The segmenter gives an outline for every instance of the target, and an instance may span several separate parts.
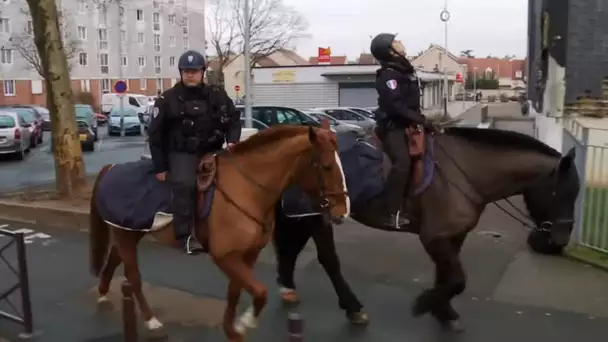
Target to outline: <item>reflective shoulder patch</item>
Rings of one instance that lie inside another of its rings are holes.
[[[152,116],[154,117],[152,118],[156,118],[158,115],[160,111],[158,107],[154,107]]]
[[[392,90],[395,90],[397,87],[397,81],[393,79],[386,81],[386,83],[387,87]]]

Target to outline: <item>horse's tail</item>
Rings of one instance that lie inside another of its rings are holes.
[[[99,184],[104,175],[111,169],[113,165],[105,165],[100,171],[94,183],[90,200],[89,229],[89,259],[91,272],[96,278],[100,275],[105,265],[109,249],[110,237],[110,231],[108,226],[103,219],[99,212],[96,200],[96,196]]]

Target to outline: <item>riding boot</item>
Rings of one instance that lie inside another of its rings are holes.
[[[195,221],[195,189],[183,186],[176,186],[173,190],[173,218],[174,236],[180,242],[184,250],[188,254],[194,254],[200,252],[202,248],[195,238],[192,237],[193,229]]]

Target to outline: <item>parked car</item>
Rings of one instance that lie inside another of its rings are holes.
[[[85,121],[90,128],[94,133],[96,142],[98,139],[98,127],[96,118],[93,109],[90,105],[82,104],[76,104],[75,107],[76,120]]]
[[[111,110],[109,117],[109,121],[107,127],[107,136],[113,136],[120,135],[122,130],[121,123],[122,121],[124,126],[125,135],[141,135],[141,125],[139,116],[137,111],[131,108],[123,108],[122,110],[119,108],[115,108]]]
[[[312,110],[324,113],[332,117],[341,122],[347,123],[351,124],[356,125],[364,129],[366,133],[371,132],[376,123],[375,120],[347,108],[317,108]]]
[[[299,110],[293,108],[278,106],[253,106],[252,111],[252,118],[257,120],[267,126],[273,126],[278,124],[301,125],[319,127],[320,123],[315,119],[305,114]],[[244,106],[238,106],[236,107],[240,112],[242,117],[244,117]]]
[[[97,122],[98,126],[101,126],[107,123],[107,117],[103,114],[98,113],[94,113],[95,118]]]
[[[31,124],[27,124],[23,118],[17,112],[2,108],[0,111],[0,154],[5,154],[14,155],[17,159],[22,160],[25,158],[26,153],[30,151],[31,147],[31,134],[29,128]]]
[[[336,132],[351,132],[355,133],[358,137],[364,137],[366,133],[364,129],[356,125],[340,122],[334,118],[324,113],[320,112],[308,111],[304,111],[304,113],[311,116],[316,119],[320,121],[326,118],[329,122],[332,129]]]
[[[26,105],[4,105],[0,107],[11,107],[13,108],[20,107],[32,109],[36,114],[36,118],[40,123],[42,131],[50,131],[51,128],[50,123],[50,113],[48,109],[38,105],[30,105],[24,104]],[[40,144],[43,141],[39,141]]]
[[[13,107],[7,106],[6,109],[16,112],[20,116],[21,116],[28,125],[28,129],[30,133],[30,145],[33,149],[38,144],[43,142],[42,119],[34,110],[28,107],[24,107],[18,106]]]
[[[83,151],[95,151],[95,137],[94,133],[87,123],[81,120],[77,120],[78,129],[79,135],[79,139],[81,143],[81,147]]]
[[[373,110],[368,110],[363,108],[351,107],[347,107],[347,109],[349,109],[357,113],[367,117],[371,119],[374,119],[375,117],[375,113],[374,115]]]
[[[475,94],[471,93],[472,92],[468,92],[464,94],[463,93],[459,93],[454,95],[454,100],[457,101],[463,101],[463,97],[464,99],[464,101],[475,101]]]

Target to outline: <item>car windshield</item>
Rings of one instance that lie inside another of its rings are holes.
[[[12,108],[11,110],[19,114],[26,122],[27,123],[32,123],[34,120],[35,122],[35,115],[32,111],[32,110],[24,108]]]
[[[136,117],[138,116],[136,111],[132,109],[130,109],[126,108],[128,109],[123,109],[122,111],[119,109],[114,109],[112,110],[110,115],[113,117],[122,117],[120,116],[129,117]]]
[[[77,118],[86,119],[90,118],[93,114],[92,108],[89,106],[76,106],[75,109],[76,116]]]
[[[365,110],[364,110],[357,108],[349,108],[353,111],[366,117],[369,117],[373,115],[373,114]]]
[[[322,113],[317,113],[314,112],[310,113],[306,113],[317,119],[321,120],[325,119],[329,120],[329,121],[331,125],[335,125],[339,124],[337,120],[329,116]]]
[[[149,101],[148,100],[145,96],[140,96],[142,97],[135,97],[136,99],[140,104],[140,105],[144,106],[148,105]]]
[[[0,115],[0,129],[3,128],[11,128],[15,127],[16,123],[14,118],[12,116],[8,115]]]

